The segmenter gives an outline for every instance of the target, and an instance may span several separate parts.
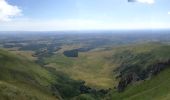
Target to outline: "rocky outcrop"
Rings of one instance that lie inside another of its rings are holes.
[[[168,61],[161,62],[148,66],[147,69],[144,70],[139,73],[135,72],[127,73],[123,75],[118,76],[120,77],[120,80],[118,84],[117,89],[119,92],[122,92],[127,86],[128,85],[132,83],[140,80],[144,80],[148,78],[150,76],[156,75],[160,72],[168,67],[169,67],[170,63],[170,60],[166,60]]]
[[[139,80],[139,78],[137,74],[135,73],[132,73],[128,74],[122,77],[121,78],[120,80],[117,88],[119,92],[123,91],[125,88],[126,86],[127,88],[127,85],[133,82],[135,82]]]

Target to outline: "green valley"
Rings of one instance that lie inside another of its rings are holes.
[[[78,35],[74,33],[70,34],[53,34],[49,35],[41,34],[30,35],[25,33],[21,36],[15,36],[15,38],[11,35],[2,35],[0,38],[0,45],[2,45],[0,49],[0,100],[168,100],[170,97],[169,79],[170,67],[170,45],[169,34],[156,34],[158,35],[149,34],[146,36],[139,33],[136,35],[127,35],[126,33],[118,34],[108,34],[103,36],[103,34],[93,34],[86,35],[84,34]]]

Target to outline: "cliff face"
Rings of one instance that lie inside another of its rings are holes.
[[[127,85],[137,81],[144,80],[150,77],[151,76],[157,75],[159,72],[167,68],[168,68],[168,67],[170,64],[170,59],[168,60],[163,62],[159,62],[155,64],[149,66],[144,70],[138,73],[136,72],[132,72],[122,75],[118,76],[120,77],[120,80],[118,84],[117,89],[120,93],[121,92],[127,87]]]

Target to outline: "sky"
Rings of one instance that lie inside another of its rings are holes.
[[[170,0],[0,0],[0,31],[43,31],[78,30],[109,30],[130,29],[165,29],[170,28]]]

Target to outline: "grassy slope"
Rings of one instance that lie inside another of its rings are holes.
[[[105,50],[96,50],[83,53],[80,53],[80,56],[77,58],[70,58],[66,57],[61,54],[58,54],[51,57],[45,59],[45,63],[49,65],[46,65],[57,69],[57,71],[61,71],[71,76],[72,78],[77,79],[85,80],[88,85],[99,88],[108,88],[112,87],[116,84],[116,80],[114,78],[113,70],[121,65],[119,64],[125,63],[129,65],[138,64],[140,65],[142,63],[143,67],[149,65],[158,61],[167,60],[170,56],[170,46],[162,44],[150,43],[146,44],[142,44],[125,46],[117,47]],[[54,79],[48,71],[40,67],[27,59],[23,58],[2,50],[0,50],[0,66],[1,70],[0,77],[0,99],[6,99],[13,98],[17,100],[20,99],[26,100],[31,98],[35,99],[36,98],[42,100],[47,100],[54,99],[48,91],[43,87],[45,87],[54,82]],[[167,99],[169,99],[169,88],[167,84],[169,83],[168,78],[170,71],[166,69],[163,73],[148,81],[142,82],[137,85],[129,86],[123,93],[119,94],[115,92],[112,93],[112,99],[119,100],[125,99],[130,100],[142,99],[150,100],[152,96],[156,94],[158,97],[153,100],[157,99],[159,100],[166,97],[164,96],[167,95]],[[69,95],[72,91],[71,87],[64,83],[68,82],[59,79],[58,84],[63,81],[61,90],[67,93],[63,93]],[[71,92],[67,92],[68,88],[70,88]],[[76,83],[72,82],[70,83],[74,85]],[[39,83],[36,86],[35,83]],[[90,99],[91,97],[86,96]],[[155,92],[155,90],[159,90]]]
[[[80,53],[78,58],[70,58],[66,57],[61,54],[58,54],[51,57],[47,58],[44,60],[47,65],[47,66],[55,68],[58,70],[68,74],[69,75],[73,78],[76,79],[85,80],[87,84],[87,85],[98,88],[107,88],[114,87],[117,83],[117,82],[114,77],[115,77],[115,74],[113,74],[113,70],[120,66],[123,62],[127,65],[134,65],[138,64],[142,66],[143,67],[155,63],[155,62],[168,59],[170,56],[170,46],[164,44],[156,43],[147,43],[145,44],[140,44],[132,45],[120,46],[104,50],[101,49],[97,50],[97,49],[92,51]]]
[[[56,69],[68,74],[69,75],[75,79],[81,79],[86,81],[88,85],[99,88],[107,88],[112,87],[116,85],[115,74],[114,76],[113,70],[117,68],[122,64],[129,65],[137,65],[141,68],[144,69],[149,65],[151,65],[159,61],[165,61],[170,58],[170,46],[166,44],[156,43],[148,43],[144,44],[141,44],[129,45],[111,48],[106,50],[97,50],[81,53],[80,54],[78,58],[70,58],[66,57],[61,54],[55,55],[49,58],[44,59],[48,65],[48,66],[56,68]],[[138,98],[142,100],[150,100],[152,96],[156,94],[158,96],[158,100],[165,98],[163,94],[168,95],[169,91],[170,91],[167,84],[168,84],[169,69],[168,70],[163,72],[159,75],[152,79],[143,83],[143,82],[139,83],[140,85],[131,86],[124,92],[120,94],[114,92],[112,96],[112,99],[119,100],[125,99],[130,100],[138,100]],[[162,81],[163,81],[162,85],[158,86],[161,82]],[[126,67],[121,69],[126,71]],[[158,88],[158,91],[154,92],[153,91],[157,90]],[[159,95],[159,92],[163,92],[161,93]],[[165,77],[163,78],[160,77]],[[147,87],[149,86],[150,88]]]
[[[143,44],[131,45],[122,47],[118,47],[116,52],[113,54],[112,58],[116,64],[116,62],[119,63],[124,63],[132,65],[133,64],[140,64],[140,63],[144,64],[144,67],[148,66],[146,65],[154,64],[154,63],[159,61],[163,61],[170,58],[170,46],[166,44],[156,43],[145,43],[147,44]]]
[[[52,96],[52,95],[47,92],[46,93],[44,89],[43,91],[39,88],[35,87],[32,85],[25,84],[20,82],[12,82],[0,81],[0,100],[54,100],[58,99]]]
[[[124,92],[120,93],[118,93],[115,91],[110,94],[111,96],[110,100],[111,99],[120,100],[169,100],[170,98],[170,85],[169,87],[170,81],[170,68],[166,69],[156,76],[155,76],[148,80],[138,82],[138,83],[132,85],[132,84],[127,87]],[[149,44],[136,45],[130,46],[126,46],[123,48],[118,48],[119,50],[117,51],[120,51],[111,58],[117,63],[123,63],[126,65],[137,65],[142,68],[146,68],[148,66],[160,61],[165,61],[168,59],[170,59],[170,47],[169,45],[152,43],[147,43]],[[126,68],[123,67],[121,70],[124,70],[124,73],[128,72]]]
[[[14,100],[28,100],[32,99],[45,100],[55,100],[56,98],[57,97],[53,97],[49,91],[45,87],[47,86],[54,81],[49,72],[46,70],[37,65],[30,61],[22,57],[20,57],[3,50],[0,50],[0,71],[1,69],[0,78],[0,99],[3,100],[13,99]]]

